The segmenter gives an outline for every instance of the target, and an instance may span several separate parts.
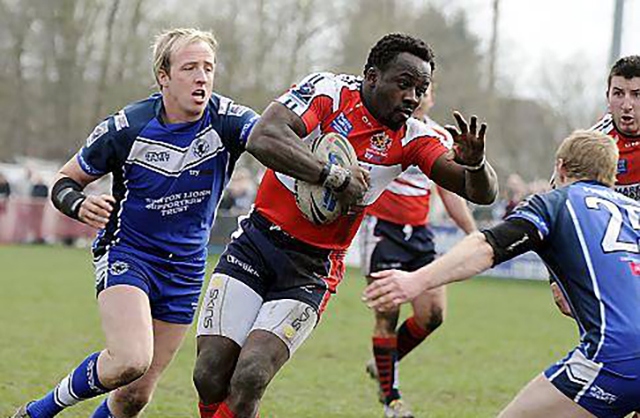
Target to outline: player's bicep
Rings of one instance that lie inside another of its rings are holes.
[[[494,254],[493,265],[494,266],[529,251],[535,251],[541,248],[543,244],[544,236],[535,224],[527,220],[520,218],[511,218],[491,228],[480,231],[485,235],[486,240],[493,249]]]
[[[261,141],[274,140],[289,137],[293,134],[300,138],[306,136],[306,128],[300,117],[283,105],[277,102],[274,102],[269,105],[255,125],[248,137],[247,144],[247,150],[250,152],[261,146]]]
[[[55,181],[63,177],[67,177],[72,179],[83,187],[86,187],[87,185],[101,177],[101,176],[90,175],[83,170],[76,156],[75,156],[67,162],[59,171],[55,179]]]

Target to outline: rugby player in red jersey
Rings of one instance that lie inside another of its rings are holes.
[[[610,69],[606,94],[608,107],[608,111],[592,129],[612,136],[616,141],[619,151],[619,156],[616,179],[615,190],[635,200],[640,200],[640,55],[632,55],[618,59]],[[555,303],[563,314],[572,316],[570,308],[565,297],[556,283],[552,282],[551,288]]]
[[[615,190],[635,200],[640,200],[640,55],[632,55],[620,59],[612,66],[608,78],[607,96],[608,112],[592,129],[600,131],[615,138],[620,152]]]
[[[414,271],[432,262],[436,255],[432,232],[428,226],[432,181],[416,167],[412,167],[392,181],[375,203],[368,207],[360,232],[361,263],[363,272],[369,283],[373,280],[370,274],[379,271],[391,269]],[[442,324],[446,309],[446,295],[445,286],[425,292],[412,301],[413,314],[398,327],[399,309],[375,313],[375,324],[372,337],[373,357],[367,364],[366,370],[379,385],[379,399],[384,405],[385,417],[409,418],[413,416],[407,404],[402,400],[399,385],[398,362],[422,342]],[[475,223],[464,199],[438,186],[437,190],[447,212],[459,227],[468,234],[476,230]],[[422,121],[446,142],[453,143],[450,133],[426,115],[434,104],[433,89],[431,85],[413,116]]]
[[[268,170],[259,189],[254,210],[240,225],[215,269],[204,298],[198,325],[198,353],[194,373],[194,382],[199,394],[201,417],[255,417],[266,386],[314,328],[322,311],[344,274],[343,257],[363,217],[363,210],[353,210],[327,225],[316,225],[305,219],[295,203],[294,177],[323,184],[335,191],[347,190],[355,184],[349,195],[355,196],[363,184],[369,186],[358,204],[365,206],[375,201],[390,182],[410,166],[416,165],[436,183],[476,203],[485,204],[493,202],[497,194],[497,175],[485,160],[484,143],[486,124],[479,126],[475,116],[467,123],[459,113],[454,114],[460,129],[451,128],[455,143],[451,151],[432,128],[411,117],[430,85],[434,64],[432,50],[423,40],[401,34],[389,34],[379,40],[370,52],[364,71],[364,78],[326,73],[311,74],[268,107],[250,135],[246,149],[257,156],[279,150],[280,159],[271,162],[276,171]],[[314,159],[303,142],[329,132],[336,132],[348,138],[357,153],[359,164],[347,169]]]

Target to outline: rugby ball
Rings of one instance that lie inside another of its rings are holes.
[[[317,225],[327,224],[332,222],[349,209],[343,206],[332,191],[319,184],[313,184],[296,179],[294,192],[298,208],[307,219]],[[347,139],[338,133],[328,133],[315,138],[310,144],[311,152],[324,161],[329,161],[344,167],[348,167],[357,163],[357,156],[353,147]]]

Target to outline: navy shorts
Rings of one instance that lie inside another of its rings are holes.
[[[360,233],[361,243],[361,265],[363,273],[366,277],[374,272],[391,269],[397,269],[407,271],[414,271],[430,263],[435,259],[436,255],[432,231],[426,226],[401,225],[382,220],[372,216],[365,216]]]
[[[149,297],[152,317],[166,322],[180,324],[190,324],[193,320],[198,305],[198,301],[205,275],[206,252],[198,256],[181,259],[165,257],[158,255],[141,252],[128,247],[114,246],[103,254],[95,258],[94,263],[96,270],[96,290],[97,294],[107,288],[119,285],[131,285],[143,290]]]
[[[564,394],[596,417],[609,418],[624,417],[633,412],[640,410],[640,358],[604,363],[597,363],[586,358],[580,349],[574,349],[563,359],[546,370],[544,374],[551,383]]]
[[[323,310],[331,294],[335,293],[337,286],[344,276],[345,267],[343,262],[345,251],[324,249],[300,241],[283,231],[255,210],[247,217],[240,220],[238,229],[232,236],[231,240],[213,272],[228,275],[246,284],[266,302],[281,299],[291,299],[303,302],[311,306],[320,314]]]

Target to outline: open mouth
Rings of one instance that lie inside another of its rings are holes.
[[[193,97],[200,101],[204,101],[205,99],[206,93],[204,89],[198,89],[192,92],[192,97]]]
[[[630,115],[622,115],[621,117],[621,121],[626,124],[629,124],[634,122],[634,117]]]

